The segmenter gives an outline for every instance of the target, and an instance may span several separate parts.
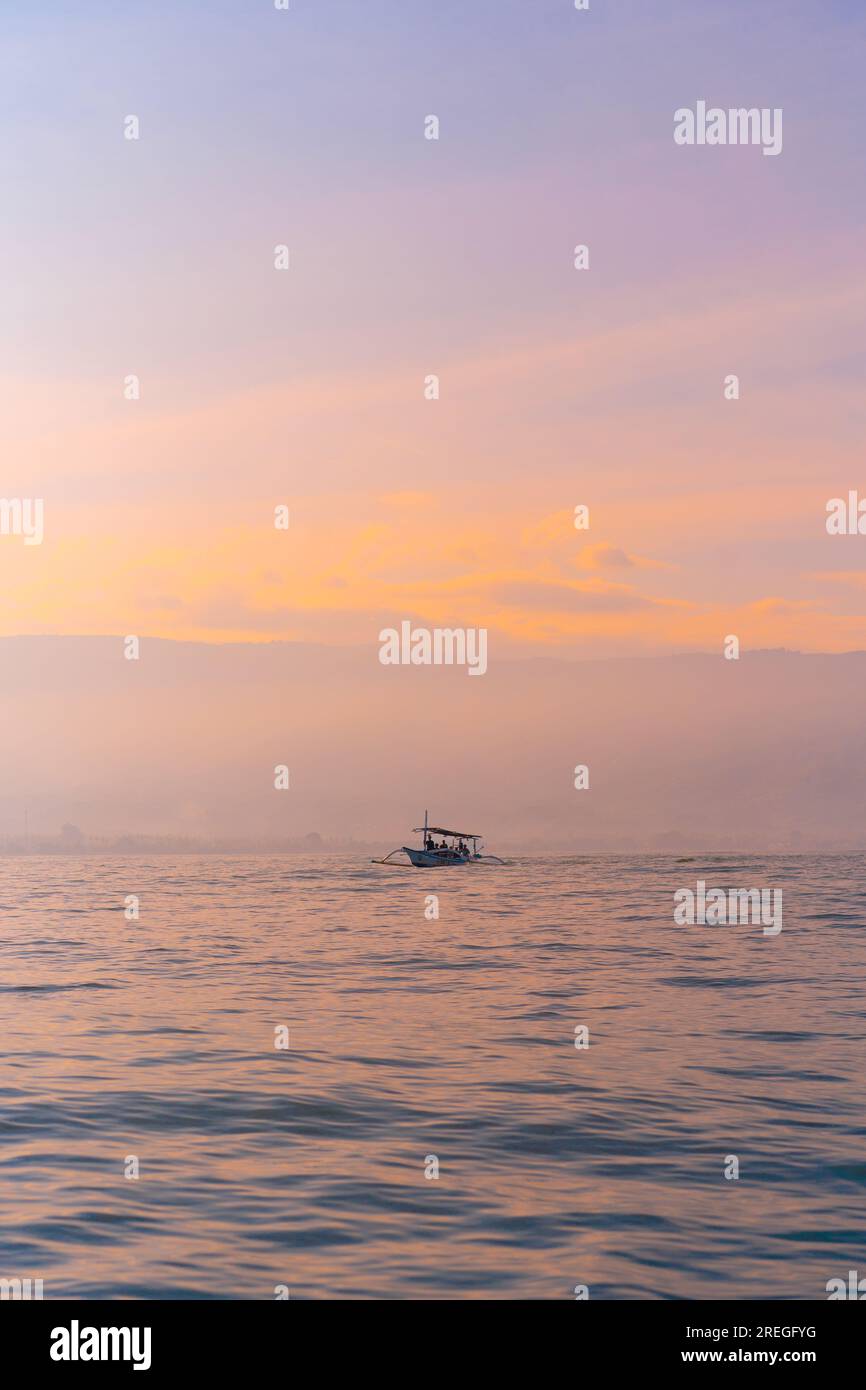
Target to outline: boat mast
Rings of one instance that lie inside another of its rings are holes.
[[[428,836],[427,832],[428,822],[428,812],[425,808],[425,817],[423,834],[422,845],[422,849],[426,850]]]

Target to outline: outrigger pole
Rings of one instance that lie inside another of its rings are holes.
[[[395,861],[391,859],[391,855],[404,853],[401,847],[392,851],[383,859],[372,858],[369,862],[384,865],[390,867],[407,868],[412,866],[410,864]]]

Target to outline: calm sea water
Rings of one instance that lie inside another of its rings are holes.
[[[521,861],[508,867],[399,872],[340,857],[155,857],[0,859],[0,1207],[0,1276],[44,1278],[45,1297],[273,1298],[280,1284],[294,1297],[571,1297],[578,1283],[602,1298],[824,1298],[827,1279],[866,1267],[866,871],[862,857],[565,858]],[[701,878],[714,887],[782,887],[783,933],[766,938],[758,926],[675,927],[672,892]],[[140,896],[140,921],[124,920],[126,895]],[[425,918],[426,894],[439,894],[439,920]],[[724,1179],[726,1156],[738,1156],[740,1179]],[[589,1048],[576,1050],[574,1028],[589,1027]],[[279,1026],[289,1028],[288,1050],[274,1047]],[[138,1158],[139,1178],[124,1176],[128,1157]]]

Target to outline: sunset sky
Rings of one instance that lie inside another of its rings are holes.
[[[863,463],[864,276],[863,83],[866,12],[853,0],[739,0],[723,5],[597,0],[582,14],[568,0],[294,1],[288,14],[264,0],[193,0],[127,6],[84,0],[74,6],[22,6],[4,17],[1,111],[14,136],[0,146],[6,206],[0,236],[4,270],[0,496],[45,498],[45,543],[0,536],[1,634],[141,635],[222,643],[288,639],[375,647],[380,628],[402,620],[488,627],[499,652],[597,656],[719,649],[728,632],[749,646],[834,652],[866,647],[866,537],[828,537],[826,501],[866,485]],[[752,147],[678,148],[672,139],[674,110],[698,102],[784,109],[784,151],[775,159]],[[274,270],[274,245],[290,246],[291,269]],[[590,246],[590,270],[573,269],[575,244]],[[590,531],[573,529],[575,505],[590,506]],[[741,400],[723,399],[727,374],[740,376]],[[123,399],[127,375],[140,376],[141,400]],[[278,503],[292,511],[287,533],[272,526]],[[122,138],[127,115],[139,116],[140,140]],[[424,399],[424,379],[440,376],[441,399]],[[440,140],[424,140],[427,114],[441,120]]]

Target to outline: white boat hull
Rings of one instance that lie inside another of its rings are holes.
[[[402,850],[409,858],[413,866],[425,868],[449,866],[465,864],[471,862],[471,856],[463,855],[450,851],[429,851],[403,846]]]

